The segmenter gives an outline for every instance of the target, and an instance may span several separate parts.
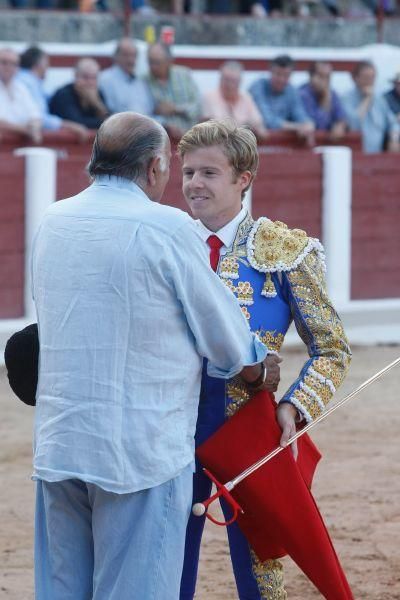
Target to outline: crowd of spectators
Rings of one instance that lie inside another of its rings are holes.
[[[396,0],[361,0],[357,2],[337,0],[182,0],[129,0],[132,12],[141,14],[150,15],[159,11],[163,13],[171,13],[179,15],[186,13],[199,14],[203,13],[225,15],[229,14],[250,15],[257,18],[270,17],[280,17],[290,15],[303,17],[328,14],[336,18],[340,18],[348,16],[360,16],[371,13],[377,15],[382,13],[389,17],[398,13],[398,8]],[[115,8],[116,0],[33,0],[33,6],[40,9],[77,9],[84,12],[89,12],[94,10],[105,11]],[[13,8],[23,9],[32,7],[32,0],[8,0]],[[117,6],[121,3],[117,0]]]
[[[211,118],[231,118],[253,130],[261,143],[268,142],[269,131],[277,130],[290,131],[307,145],[313,145],[315,130],[325,131],[333,143],[340,142],[347,131],[360,131],[362,136],[363,150],[370,153],[386,150],[396,152],[400,150],[400,72],[396,73],[392,82],[393,88],[383,95],[375,93],[376,70],[372,62],[364,61],[357,63],[353,73],[353,88],[341,98],[331,87],[332,66],[328,62],[317,61],[310,66],[308,82],[296,89],[290,82],[295,63],[289,56],[281,55],[271,61],[269,73],[253,82],[247,91],[242,89],[243,66],[237,61],[227,61],[220,68],[218,88],[201,92],[190,69],[175,64],[170,47],[158,42],[148,47],[148,75],[142,77],[135,74],[137,51],[133,40],[124,37],[117,46],[112,66],[102,71],[94,58],[80,58],[75,67],[73,81],[59,89],[48,99],[45,94],[44,82],[50,59],[43,50],[35,47],[28,48],[20,57],[11,49],[0,49],[0,130],[21,134],[39,144],[44,130],[70,129],[81,140],[85,140],[90,130],[97,129],[108,115],[128,110],[152,116],[164,126],[172,138],[179,139],[194,123]]]

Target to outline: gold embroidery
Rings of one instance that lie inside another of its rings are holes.
[[[328,357],[321,356],[314,361],[312,365],[313,369],[318,373],[327,379],[331,380],[336,389],[340,385],[341,381],[341,373],[336,370],[333,366],[330,361]]]
[[[254,303],[253,296],[254,291],[249,281],[239,281],[236,290],[237,297],[240,305],[251,305]]]
[[[239,275],[239,265],[238,261],[236,257],[231,255],[227,255],[222,258],[220,263],[219,270],[219,276],[224,279],[229,278],[234,279],[238,279]]]
[[[309,421],[320,415],[323,409],[330,400],[336,388],[341,384],[348,370],[351,358],[351,354],[346,336],[340,319],[331,304],[326,291],[322,265],[316,252],[314,251],[308,255],[297,269],[287,273],[295,300],[295,305],[292,310],[295,316],[296,326],[302,338],[307,345],[312,360],[302,379],[298,381],[297,386],[284,396],[295,404],[305,417]]]
[[[233,253],[237,254],[238,247],[246,242],[250,231],[254,224],[254,221],[250,214],[247,212],[245,217],[239,226],[235,239],[233,243]]]
[[[241,378],[237,376],[232,379],[228,382],[226,387],[227,397],[227,401],[228,401],[225,412],[227,417],[230,417],[237,412],[241,406],[248,402],[251,397],[251,394],[246,385]]]
[[[276,332],[276,330],[272,331],[268,331],[262,329],[255,331],[260,340],[267,346],[269,350],[279,352],[282,346],[284,340],[284,336],[282,333]]]
[[[251,549],[252,568],[262,600],[287,600],[287,594],[284,588],[283,575],[283,568],[282,564],[279,560],[271,559],[264,562],[259,561],[255,553]]]
[[[243,313],[247,320],[250,320],[251,315],[250,314],[246,306],[241,306],[241,309]]]
[[[286,224],[279,221],[273,222],[263,217],[256,222],[249,237],[248,252],[249,260],[254,268],[263,272],[285,271],[296,267],[313,248],[318,247],[322,252],[322,248],[317,240],[308,237],[304,231],[299,229],[289,229]]]
[[[270,273],[266,273],[265,280],[262,290],[261,294],[267,297],[276,297],[277,295],[276,289],[271,277]]]
[[[222,280],[225,284],[232,292],[233,293],[235,293],[236,289],[234,284],[233,283],[230,279],[224,279]]]

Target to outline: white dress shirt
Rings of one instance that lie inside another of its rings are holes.
[[[31,120],[41,118],[40,110],[35,103],[29,92],[23,84],[14,78],[7,87],[0,80],[0,119],[16,125],[25,125]]]
[[[240,223],[243,221],[247,214],[247,210],[243,207],[240,211],[232,220],[219,230],[216,232],[209,230],[200,220],[196,220],[196,224],[198,225],[199,234],[202,240],[206,243],[209,236],[215,235],[224,243],[220,250],[220,254],[221,256],[227,253],[231,249],[237,233]]]
[[[35,415],[34,478],[52,481],[75,478],[98,485],[111,492],[126,493],[155,486],[172,478],[193,461],[194,440],[203,356],[209,360],[209,375],[229,379],[246,365],[257,363],[266,356],[266,348],[251,332],[234,296],[210,269],[207,253],[194,221],[184,212],[153,202],[132,182],[114,177],[101,177],[90,187],[74,197],[54,204],[47,211],[34,242],[32,265],[32,287],[37,310],[40,342],[39,377]]]

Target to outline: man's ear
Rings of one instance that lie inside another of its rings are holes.
[[[248,188],[252,180],[252,176],[251,172],[247,170],[247,171],[242,172],[239,176],[239,180],[242,186],[242,190]]]
[[[156,156],[151,159],[148,165],[147,172],[147,180],[150,187],[154,187],[156,185],[157,181],[157,174],[160,170],[159,165],[160,159],[161,158]]]

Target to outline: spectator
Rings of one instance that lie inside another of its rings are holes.
[[[400,69],[395,75],[394,79],[392,80],[393,88],[385,94],[385,98],[393,114],[394,114],[398,121],[400,121]]]
[[[20,58],[20,65],[21,69],[17,77],[20,82],[24,84],[38,107],[41,116],[43,129],[56,131],[62,128],[70,130],[77,134],[83,142],[87,138],[88,128],[75,122],[62,119],[58,116],[50,114],[48,104],[48,99],[44,89],[44,81],[49,64],[49,60],[48,56],[44,51],[37,47],[32,46],[23,53]]]
[[[267,138],[267,131],[263,124],[262,118],[250,94],[240,91],[241,78],[243,69],[242,65],[238,62],[234,61],[227,61],[221,66],[220,73],[220,83],[218,88],[205,94],[203,100],[203,116],[208,119],[210,118],[220,120],[229,117],[233,118],[238,125],[247,126],[254,131],[258,138],[263,139]]]
[[[199,121],[201,109],[200,93],[189,69],[182,66],[174,65],[172,55],[169,47],[160,43],[155,43],[149,49],[148,56],[150,72],[148,80],[155,103],[155,112],[161,122],[173,138],[180,138],[186,130]]]
[[[294,64],[290,56],[282,55],[275,58],[271,63],[271,74],[269,79],[265,78],[261,78],[253,83],[249,90],[263,118],[263,122],[265,127],[275,130],[285,130],[294,131],[301,139],[305,140],[308,144],[312,144],[313,140],[314,126],[307,116],[302,104],[301,99],[297,91],[289,82],[290,77],[293,70]]]
[[[0,49],[0,131],[21,134],[27,137],[32,141],[39,144],[42,138],[41,129],[42,125],[40,116],[40,112],[30,94],[23,84],[17,81],[16,75],[18,70],[19,62],[19,58],[16,52],[11,49]]]
[[[10,4],[12,8],[21,9],[30,8],[28,0],[10,0]],[[54,8],[54,5],[52,0],[37,0],[34,7],[40,9],[49,9]]]
[[[99,67],[98,63],[94,59],[88,58],[83,58],[76,63],[74,82],[66,85],[58,90],[53,96],[50,101],[50,112],[62,118],[79,123],[90,129],[97,129],[109,113],[97,84],[98,79]]]
[[[299,91],[307,114],[312,119],[317,130],[322,130],[329,131],[333,140],[338,140],[345,134],[346,126],[346,120],[344,111],[338,96],[330,86],[330,80],[332,71],[332,67],[329,63],[318,61],[313,63],[310,69],[310,78],[309,82],[302,86]]]
[[[143,79],[135,75],[135,71],[137,56],[137,49],[133,41],[129,38],[124,38],[118,43],[114,57],[114,65],[102,72],[99,77],[99,87],[107,105],[112,113],[128,111],[133,111],[145,115],[152,115],[154,112],[154,102],[151,93],[147,84]]]
[[[380,152],[384,149],[385,141],[387,141],[387,150],[392,151],[399,151],[399,126],[394,116],[388,106],[383,96],[379,96],[374,93],[374,87],[376,76],[375,66],[370,61],[363,61],[357,64],[353,73],[354,87],[343,99],[343,103],[350,129],[362,132],[363,150],[368,153]]]

